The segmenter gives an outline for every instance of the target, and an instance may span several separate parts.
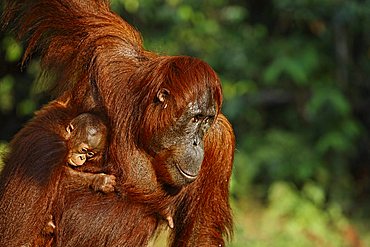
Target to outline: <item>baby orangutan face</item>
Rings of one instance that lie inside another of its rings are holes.
[[[79,166],[83,165],[87,160],[95,162],[93,163],[98,163],[102,161],[103,151],[106,145],[107,129],[101,119],[94,115],[89,113],[84,113],[79,115],[70,122],[66,129],[66,135],[67,145],[69,152],[67,159],[68,164],[72,166]]]

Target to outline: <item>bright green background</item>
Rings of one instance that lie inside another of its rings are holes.
[[[178,54],[195,56],[207,61],[217,72],[223,81],[224,99],[224,112],[233,124],[237,138],[237,147],[231,187],[231,200],[235,217],[235,234],[230,246],[282,247],[329,246],[370,246],[369,204],[370,186],[370,62],[370,1],[340,0],[273,0],[269,1],[221,0],[165,0],[112,0],[112,7],[143,33],[146,48],[164,54]],[[7,142],[40,105],[49,100],[33,83],[40,69],[36,59],[31,61],[21,73],[19,63],[23,48],[10,36],[0,32],[0,149],[4,150]]]

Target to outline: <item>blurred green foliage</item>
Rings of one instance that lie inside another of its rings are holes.
[[[233,124],[237,139],[234,169],[231,185],[231,198],[235,216],[235,239],[229,246],[362,246],[370,245],[369,211],[365,209],[370,205],[370,84],[370,46],[370,0],[275,0],[271,1],[217,0],[112,0],[112,8],[142,32],[147,49],[166,54],[182,54],[200,57],[211,65],[223,80],[224,100],[223,110]],[[19,66],[23,47],[7,34],[0,32],[0,140],[7,142],[40,105],[50,100],[34,84],[39,68],[37,62],[33,60],[21,71]]]

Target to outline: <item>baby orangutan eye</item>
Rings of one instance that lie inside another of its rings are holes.
[[[87,158],[90,158],[94,156],[96,154],[93,152],[87,152]]]

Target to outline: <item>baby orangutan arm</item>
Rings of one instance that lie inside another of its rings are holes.
[[[114,187],[116,184],[116,178],[114,175],[110,175],[103,173],[96,173],[98,174],[93,173],[78,171],[77,171],[72,168],[67,166],[68,167],[65,167],[66,174],[69,176],[75,181],[83,185],[85,185],[89,186],[95,191],[99,191],[105,193],[109,193],[115,191]]]

